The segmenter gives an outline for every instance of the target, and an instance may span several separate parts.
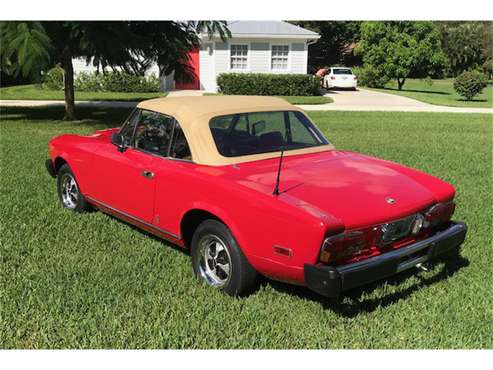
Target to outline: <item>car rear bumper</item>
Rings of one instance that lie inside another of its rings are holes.
[[[355,82],[353,83],[329,83],[329,87],[334,88],[355,88],[357,87],[357,83]]]
[[[350,81],[350,79],[342,81],[338,80],[332,80],[328,79],[326,83],[328,87],[341,88],[356,88],[357,86],[357,81],[352,79]]]
[[[54,178],[56,178],[56,171],[54,167],[53,163],[51,159],[47,159],[45,162],[45,165],[48,173]]]
[[[448,228],[428,238],[399,249],[355,263],[336,267],[331,266],[304,264],[304,271],[305,282],[310,289],[326,297],[337,297],[344,291],[378,280],[408,269],[427,261],[439,255],[454,249],[458,249],[463,242],[467,231],[467,225],[462,222],[452,222]]]

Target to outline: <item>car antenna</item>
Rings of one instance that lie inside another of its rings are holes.
[[[277,173],[276,184],[274,189],[273,194],[274,195],[278,196],[280,193],[279,189],[280,179],[281,170],[282,166],[282,162],[285,148],[285,145],[287,133],[288,131],[286,130],[284,137],[283,135],[283,140],[281,148],[281,151],[279,161],[278,169]]]

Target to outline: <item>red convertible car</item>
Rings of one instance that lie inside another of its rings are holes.
[[[190,249],[193,270],[198,278],[230,295],[245,295],[254,288],[259,274],[281,281],[303,285],[327,297],[336,297],[344,291],[417,266],[443,253],[458,249],[465,237],[467,228],[464,223],[451,220],[455,207],[453,200],[455,191],[451,185],[427,174],[395,163],[348,151],[336,150],[303,111],[278,98],[264,97],[211,97],[163,98],[141,102],[120,128],[97,131],[90,136],[63,135],[50,140],[47,170],[57,181],[59,198],[64,207],[79,212],[95,207],[184,248]]]

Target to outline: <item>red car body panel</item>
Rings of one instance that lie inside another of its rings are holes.
[[[321,245],[327,235],[391,221],[424,209],[435,203],[453,199],[455,191],[452,186],[425,173],[390,162],[351,152],[335,150],[285,157],[282,166],[279,196],[273,195],[279,159],[270,159],[225,166],[213,166],[197,165],[192,162],[160,157],[138,151],[131,148],[122,153],[111,142],[110,136],[117,128],[97,132],[90,136],[63,135],[52,140],[49,146],[50,156],[55,166],[61,158],[69,164],[77,179],[82,193],[93,203],[109,212],[116,212],[130,220],[140,222],[141,227],[155,232],[179,245],[185,246],[182,233],[182,221],[188,212],[202,210],[213,214],[229,227],[252,266],[262,274],[279,280],[304,284],[303,266],[307,263],[314,264],[318,262]],[[145,169],[154,172],[153,182],[140,175]],[[386,203],[386,197],[395,198],[395,204]],[[289,252],[279,254],[279,249]]]

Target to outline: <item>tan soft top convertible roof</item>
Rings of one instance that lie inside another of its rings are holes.
[[[174,117],[179,123],[184,133],[191,150],[194,163],[215,166],[233,164],[271,158],[279,156],[279,152],[266,153],[234,157],[224,157],[217,150],[208,122],[214,117],[239,113],[270,111],[303,111],[288,103],[284,99],[272,97],[250,96],[196,96],[193,97],[159,98],[140,102],[136,107],[165,114]],[[290,155],[310,153],[332,150],[333,146],[329,144],[316,147],[286,151],[284,155]]]

